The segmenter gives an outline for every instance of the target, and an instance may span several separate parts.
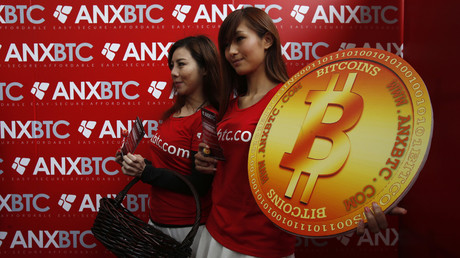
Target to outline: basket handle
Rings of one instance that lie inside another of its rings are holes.
[[[180,247],[190,247],[192,243],[200,225],[201,217],[201,206],[199,196],[195,188],[186,177],[179,173],[173,170],[170,170],[173,174],[183,181],[190,189],[194,197],[196,206],[196,216],[195,221],[190,232],[186,236],[182,242]],[[134,177],[123,189],[123,190],[118,193],[115,199],[116,205],[119,206],[123,200],[130,188],[137,183],[140,179],[140,177]]]
[[[171,170],[174,174],[184,182],[190,189],[194,197],[196,206],[196,214],[195,221],[190,231],[186,236],[182,242],[181,247],[190,247],[192,244],[195,236],[197,232],[200,225],[201,217],[201,207],[199,195],[197,192],[195,188],[189,180],[183,175],[175,171]]]
[[[123,200],[127,193],[133,185],[137,183],[140,179],[140,177],[134,177],[123,189],[123,190],[118,193],[115,199],[116,205],[119,206]]]

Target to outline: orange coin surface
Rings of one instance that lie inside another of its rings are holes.
[[[286,231],[296,235],[311,237],[328,237],[343,234],[355,230],[360,220],[367,222],[363,207],[372,207],[372,203],[377,202],[386,213],[401,200],[415,181],[427,157],[431,141],[433,121],[431,104],[425,84],[417,73],[405,60],[389,52],[377,49],[354,48],[333,53],[314,61],[299,71],[287,81],[270,101],[259,121],[251,143],[248,164],[248,176],[253,195],[262,212],[276,225]]]

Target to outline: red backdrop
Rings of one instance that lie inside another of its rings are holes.
[[[458,174],[459,166],[456,160],[459,152],[455,146],[459,145],[460,141],[456,134],[460,125],[460,120],[456,117],[459,109],[456,97],[460,92],[460,83],[451,77],[458,71],[457,61],[460,57],[456,49],[460,42],[455,32],[460,26],[460,21],[456,18],[460,4],[456,1],[421,3],[420,1],[406,0],[404,10],[405,19],[404,32],[404,57],[418,72],[422,77],[429,90],[434,113],[434,126],[431,150],[425,166],[416,183],[400,204],[409,209],[408,215],[399,218],[400,230],[399,252],[401,257],[460,257],[460,251],[456,245],[458,239],[457,235],[460,228],[456,222],[458,218],[458,210],[457,206],[459,193],[458,183],[460,178]]]
[[[169,2],[131,1],[103,4],[98,1],[79,1],[65,2],[53,1],[1,1],[0,13],[0,256],[99,257],[108,253],[90,232],[100,197],[117,194],[129,179],[121,173],[112,158],[121,141],[121,129],[131,129],[131,122],[137,115],[144,120],[148,138],[161,122],[160,115],[172,102],[171,84],[167,62],[167,52],[174,41],[189,35],[206,34],[216,42],[219,26],[228,13],[247,4],[264,9],[274,20],[281,34],[283,53],[290,75],[314,60],[328,53],[351,47],[367,47],[380,48],[404,57],[424,79],[430,93],[434,111],[434,137],[428,161],[417,182],[400,205],[409,208],[409,214],[401,218],[392,217],[389,229],[375,236],[367,233],[361,238],[351,235],[328,239],[298,239],[297,256],[327,257],[333,255],[356,257],[367,256],[396,257],[400,254],[437,257],[456,255],[451,224],[457,218],[449,210],[455,209],[454,194],[456,174],[453,164],[455,149],[448,150],[459,119],[448,119],[453,112],[457,82],[444,75],[454,73],[449,36],[451,23],[432,7],[413,1],[394,0],[388,1],[324,1],[312,3],[304,1],[215,1],[203,3],[193,0],[185,0],[178,3]],[[129,193],[124,206],[147,221],[148,187],[139,183]],[[138,153],[146,152],[145,145],[140,145]],[[448,11],[456,10],[446,5]]]

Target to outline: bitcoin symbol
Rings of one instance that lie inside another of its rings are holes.
[[[311,237],[331,237],[353,232],[358,225],[357,220],[362,219],[367,222],[362,210],[377,202],[386,213],[402,199],[412,186],[426,161],[431,143],[433,122],[430,98],[424,82],[412,67],[399,56],[383,50],[367,48],[345,50],[330,54],[307,65],[290,78],[277,92],[266,107],[254,131],[248,156],[248,177],[251,191],[260,211],[278,227],[296,235]]]
[[[285,193],[286,197],[291,199],[302,173],[310,174],[300,200],[303,203],[307,204],[310,198],[316,183],[318,176],[325,176],[337,173],[343,166],[347,160],[350,148],[350,142],[346,133],[357,123],[361,116],[363,108],[363,100],[361,96],[355,93],[351,92],[352,87],[356,78],[357,73],[350,73],[347,78],[344,87],[342,91],[334,91],[339,77],[338,74],[333,75],[325,91],[315,90],[308,93],[304,102],[310,106],[307,114],[304,119],[300,132],[291,153],[285,152],[279,166],[293,171],[289,184]],[[315,138],[325,139],[333,144],[327,157],[320,159],[311,158],[309,157]],[[341,108],[343,112],[339,120],[333,123],[324,123],[323,120],[328,106],[335,106]]]

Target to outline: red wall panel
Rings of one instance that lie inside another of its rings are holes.
[[[129,179],[121,173],[112,158],[121,141],[121,130],[130,128],[133,119],[138,116],[144,119],[147,137],[153,133],[161,122],[160,115],[172,102],[172,93],[166,53],[173,42],[188,35],[204,34],[216,41],[220,24],[228,13],[247,4],[264,9],[275,21],[281,36],[283,53],[290,75],[319,57],[345,48],[358,47],[380,48],[404,57],[421,75],[430,91],[435,117],[435,126],[432,149],[419,179],[402,203],[410,212],[400,219],[391,216],[389,229],[376,236],[368,234],[360,238],[353,235],[327,239],[298,239],[297,256],[327,257],[333,255],[344,257],[409,255],[414,253],[436,257],[453,254],[454,238],[449,228],[455,217],[447,212],[439,213],[439,207],[453,207],[454,183],[438,175],[442,163],[444,175],[455,178],[454,150],[446,149],[458,125],[458,119],[451,120],[450,114],[457,109],[454,103],[457,82],[444,74],[454,74],[453,51],[452,22],[438,12],[429,20],[435,8],[413,1],[325,1],[317,2],[221,1],[203,2],[188,0],[180,3],[168,2],[131,1],[111,3],[92,1],[2,1],[0,12],[0,255],[18,257],[33,255],[62,257],[99,256],[109,254],[89,231],[95,216],[99,199],[119,192]],[[141,218],[147,220],[148,187],[139,183],[130,192],[125,204]],[[146,152],[145,145],[140,144],[139,153]],[[445,5],[447,11],[453,12],[454,7]],[[427,203],[434,204],[436,208],[427,207]]]

